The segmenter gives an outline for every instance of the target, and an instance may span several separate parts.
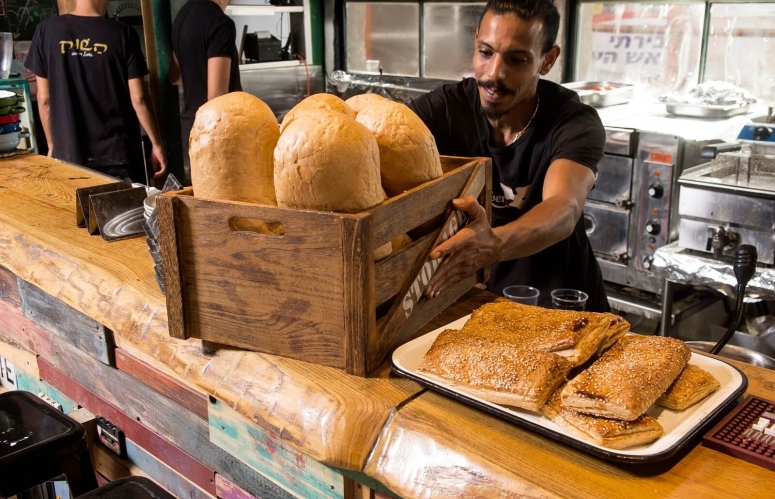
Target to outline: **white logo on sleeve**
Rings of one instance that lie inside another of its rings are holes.
[[[513,189],[501,183],[500,184],[504,196],[493,195],[493,208],[502,208],[512,207],[521,210],[526,200],[527,193],[530,186],[517,187],[516,189]]]

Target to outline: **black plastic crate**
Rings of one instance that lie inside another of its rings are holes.
[[[113,481],[99,488],[77,498],[78,499],[176,499],[171,495],[152,481],[143,477],[128,477]]]

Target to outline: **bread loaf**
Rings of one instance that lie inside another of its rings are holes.
[[[325,93],[310,95],[292,108],[284,117],[282,122],[281,131],[283,130],[287,123],[300,113],[316,109],[322,109],[342,113],[351,118],[356,118],[356,113],[342,99],[334,95]]]
[[[378,94],[368,93],[354,96],[346,100],[345,102],[356,114],[366,107],[386,100],[388,100]]]
[[[321,109],[305,111],[285,121],[285,127],[274,151],[274,177],[278,206],[351,213],[363,211],[379,204],[387,198],[380,182],[379,152],[375,138],[369,130],[344,114]]]
[[[362,108],[355,119],[373,132],[379,146],[382,182],[384,188],[388,195],[392,197],[442,175],[442,170],[438,150],[433,136],[422,120],[406,106],[386,99]]]
[[[192,182],[195,196],[211,199],[226,200],[265,204],[276,204],[273,176],[273,152],[280,134],[274,114],[266,104],[256,97],[244,92],[234,92],[216,98],[206,103],[198,110],[190,136],[189,149]]]

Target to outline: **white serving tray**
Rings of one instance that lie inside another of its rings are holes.
[[[671,456],[716,419],[724,410],[737,402],[748,386],[748,380],[742,372],[728,363],[694,352],[689,363],[702,368],[714,376],[721,383],[721,389],[691,408],[680,412],[653,406],[646,412],[661,423],[665,434],[653,443],[620,450],[611,449],[591,443],[569,432],[539,413],[491,403],[477,397],[463,393],[451,386],[427,378],[416,368],[441,332],[448,329],[461,329],[470,317],[469,315],[403,345],[394,351],[390,365],[398,374],[412,379],[434,390],[518,425],[522,426],[603,458],[622,462],[641,463],[657,461]]]

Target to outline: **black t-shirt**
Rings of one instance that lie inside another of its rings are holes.
[[[491,125],[482,113],[476,80],[469,78],[458,83],[445,85],[413,101],[410,106],[426,124],[434,136],[441,154],[459,156],[484,156],[493,158],[493,227],[502,226],[515,220],[541,202],[544,180],[550,165],[557,159],[568,159],[588,167],[595,173],[603,152],[605,132],[596,110],[580,102],[576,93],[549,81],[540,80],[538,86],[540,102],[536,115],[527,131],[516,143],[502,147],[495,147],[490,139]],[[501,295],[504,287],[518,284],[534,286],[541,291],[539,304],[551,305],[550,293],[556,288],[570,288],[585,291],[589,296],[587,311],[609,311],[601,274],[581,218],[570,237],[532,256],[493,264],[488,288],[493,292]]]
[[[64,15],[43,21],[36,29],[25,66],[37,76],[48,79],[50,96],[50,115],[54,157],[102,171],[111,166],[126,166],[133,177],[144,178],[140,126],[131,101],[128,80],[144,77],[148,72],[137,33],[126,24],[104,17],[89,17]]]
[[[231,61],[229,92],[241,91],[239,68],[239,58],[236,46],[236,28],[234,23],[212,0],[189,0],[178,13],[173,24],[172,35],[172,45],[180,66],[184,93],[184,104],[180,117],[189,130],[200,106],[207,102],[207,76],[208,59],[218,57],[230,57]]]

